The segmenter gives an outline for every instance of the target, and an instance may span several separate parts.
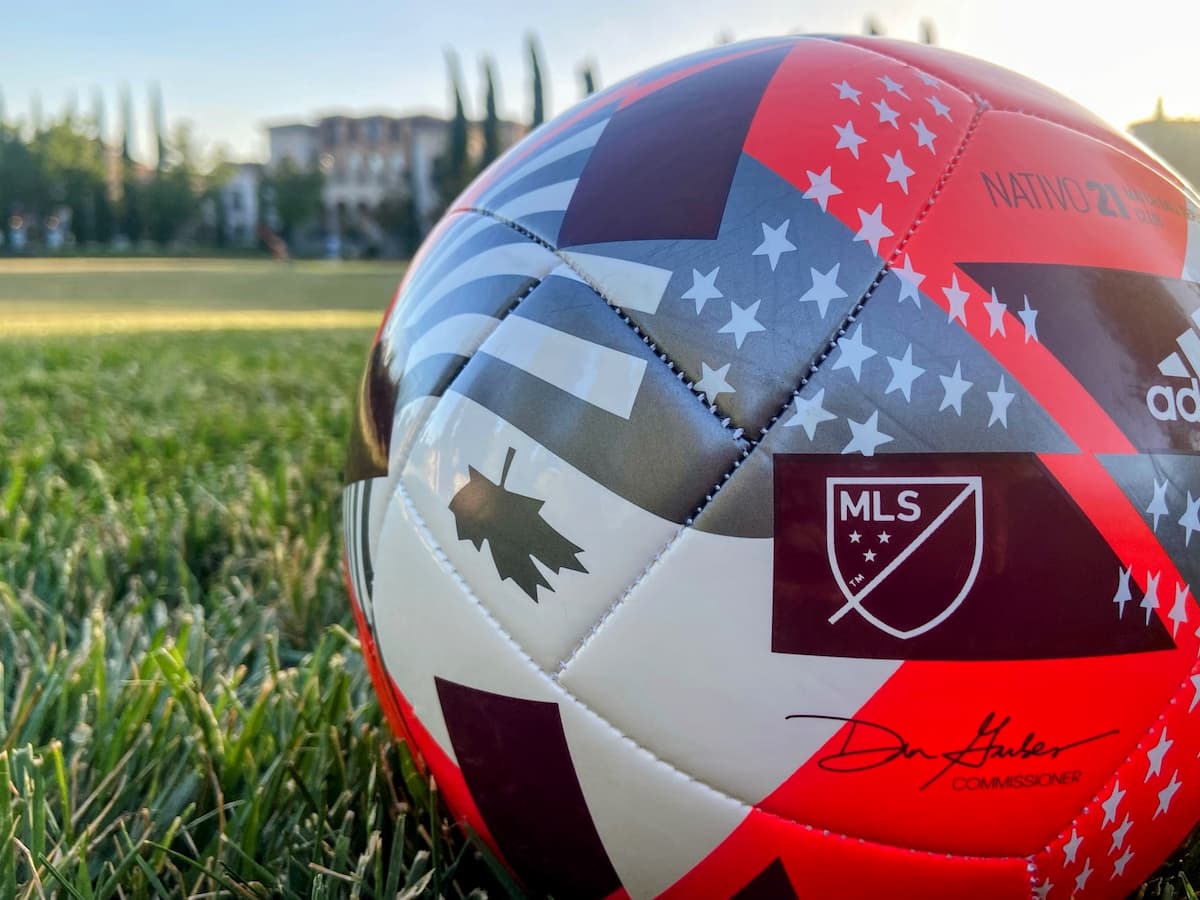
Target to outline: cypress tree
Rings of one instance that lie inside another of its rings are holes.
[[[161,175],[166,168],[167,154],[167,143],[165,137],[165,127],[162,96],[161,89],[157,82],[150,87],[150,113],[152,126],[155,132],[156,148],[156,172]]]
[[[496,85],[492,62],[489,58],[485,58],[483,64],[485,83],[485,115],[483,123],[483,153],[481,161],[481,168],[485,167],[501,155],[501,146],[500,125],[497,110]]]
[[[528,45],[531,69],[532,112],[531,121],[531,128],[536,128],[545,121],[544,90],[539,48],[536,36],[531,34],[528,39]]]
[[[596,82],[593,65],[590,61],[584,63],[580,70],[580,75],[582,86],[583,96],[586,97],[596,92]]]

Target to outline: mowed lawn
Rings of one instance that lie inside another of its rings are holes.
[[[164,896],[266,898],[516,895],[516,888],[439,816],[436,795],[385,728],[362,663],[341,575],[340,488],[354,393],[372,334],[401,274],[401,266],[252,262],[0,261],[0,826],[0,897],[143,898]]]

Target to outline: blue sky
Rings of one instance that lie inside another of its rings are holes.
[[[857,2],[744,0],[707,5],[690,0],[604,0],[587,4],[530,0],[411,3],[407,0],[214,0],[206,2],[163,0],[0,0],[0,84],[9,118],[26,115],[36,92],[46,115],[57,114],[74,95],[81,110],[90,110],[94,88],[104,91],[110,125],[115,123],[119,87],[129,84],[139,120],[144,126],[148,84],[160,82],[170,120],[189,119],[202,139],[227,145],[236,157],[255,159],[265,154],[264,123],[307,119],[328,110],[445,111],[448,103],[443,51],[454,47],[461,59],[471,107],[480,101],[479,57],[490,54],[498,65],[502,111],[517,118],[529,115],[524,36],[534,30],[540,38],[549,72],[551,113],[562,111],[579,98],[577,68],[584,58],[595,59],[602,84],[609,84],[657,62],[709,45],[723,30],[738,39],[795,31],[858,32],[867,13],[874,15],[890,36],[915,39],[921,17],[934,20],[942,46],[977,55],[1035,77],[1085,104],[1120,128],[1151,113],[1156,96],[1163,95],[1168,114],[1200,116],[1200,80],[1194,45],[1200,30],[1200,4],[1193,0],[1144,0],[1113,13],[1099,2],[1069,5],[1038,0],[950,0]]]

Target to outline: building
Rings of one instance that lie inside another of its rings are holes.
[[[1158,99],[1153,118],[1131,124],[1128,129],[1132,135],[1146,145],[1178,172],[1196,189],[1200,191],[1200,118],[1170,118],[1165,115],[1161,98]]]
[[[269,158],[267,168],[275,168],[288,161],[302,169],[319,168],[324,175],[323,198],[325,230],[339,234],[356,230],[369,242],[378,243],[383,239],[373,214],[386,202],[412,194],[422,227],[427,228],[448,199],[439,197],[433,179],[435,161],[444,153],[449,139],[450,121],[431,115],[419,114],[400,117],[379,114],[362,116],[328,115],[312,123],[286,123],[268,127]],[[501,138],[506,147],[524,135],[523,126],[510,122],[501,122]],[[469,135],[469,150],[476,156],[481,145],[480,123],[472,123]]]
[[[223,216],[226,239],[230,246],[251,247],[257,244],[257,228],[259,221],[259,194],[263,165],[256,163],[243,163],[237,165],[231,178],[220,187],[219,199]]]

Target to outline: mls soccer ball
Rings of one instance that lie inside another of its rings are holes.
[[[435,778],[454,815],[489,843],[533,893],[561,898],[1122,897],[1152,873],[1200,817],[1200,613],[1192,590],[1200,581],[1200,206],[1191,190],[1144,150],[1047,88],[963,55],[881,39],[800,37],[722,47],[669,64],[605,91],[530,135],[461,195],[424,245],[385,316],[362,381],[344,499],[348,578],[383,709]]]

